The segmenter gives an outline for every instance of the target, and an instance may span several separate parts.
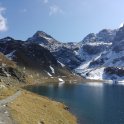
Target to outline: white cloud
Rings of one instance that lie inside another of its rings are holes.
[[[3,15],[4,11],[5,13],[6,8],[0,6],[0,32],[5,31],[8,29],[7,26],[7,20]]]
[[[50,16],[58,14],[63,14],[64,13],[62,9],[58,6],[56,5],[52,5],[54,6],[50,6],[49,9],[50,9],[49,14]]]
[[[43,0],[43,1],[46,5],[49,1],[47,0]]]

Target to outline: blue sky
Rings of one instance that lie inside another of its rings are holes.
[[[66,42],[81,41],[87,34],[92,32],[96,33],[102,29],[106,28],[110,28],[113,29],[118,28],[121,23],[124,22],[124,0],[0,0],[0,38],[8,36],[10,36],[17,39],[25,40],[29,37],[30,37],[38,30],[44,31],[45,32],[51,35],[55,38],[60,41]]]

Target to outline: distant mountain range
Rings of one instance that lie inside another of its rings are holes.
[[[28,74],[29,79],[26,80],[31,80],[32,76],[32,72],[33,74],[34,79],[41,80],[39,79],[43,77],[45,78],[49,76],[49,77],[53,78],[61,76],[69,78],[75,76],[74,72],[80,75],[84,78],[87,79],[102,80],[106,80],[123,81],[124,79],[124,26],[122,27],[114,30],[106,29],[102,30],[98,33],[97,34],[91,33],[86,36],[82,41],[75,43],[71,42],[67,43],[63,43],[56,40],[56,39],[42,31],[38,31],[31,37],[26,40],[27,41],[16,40],[10,37],[5,37],[7,38],[0,39],[0,52],[4,54],[9,60],[10,61],[14,61],[21,71],[22,72]]]
[[[85,78],[89,79],[102,80],[108,80],[119,81],[123,81],[124,79],[124,72],[123,74],[124,68],[124,58],[123,60],[124,56],[124,27],[121,27],[121,28],[114,30],[109,30],[105,29],[101,31],[97,34],[91,34],[87,35],[84,39],[80,44],[82,45],[79,50],[79,54],[81,58],[82,59],[84,60],[80,66],[74,70]]]

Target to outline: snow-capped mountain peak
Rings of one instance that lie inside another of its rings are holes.
[[[124,22],[120,24],[119,28],[123,27],[124,26]]]
[[[33,42],[43,45],[51,45],[56,43],[60,43],[51,36],[42,31],[37,31],[32,37],[28,38],[27,42],[28,41],[29,42]]]
[[[91,33],[86,36],[80,43],[81,44],[89,43],[94,42],[112,42],[116,34],[116,31],[118,30],[104,29],[99,32],[95,34],[96,33]]]
[[[54,38],[42,31],[38,31],[32,36],[37,38],[40,37],[46,38],[45,37],[50,39],[54,39]]]
[[[6,38],[0,39],[1,42],[6,42],[15,40],[11,37],[4,37]]]
[[[103,80],[111,80],[120,81],[124,81],[124,59],[124,26],[123,26],[120,28],[115,30],[111,30],[105,29],[96,34],[96,37],[94,34],[94,39],[93,39],[93,35],[87,42],[82,44],[82,46],[79,51],[80,51],[80,54],[79,54],[84,61],[83,62],[79,67],[75,69],[76,72],[81,74],[84,77],[88,79]],[[92,39],[94,40],[92,42],[91,38]]]

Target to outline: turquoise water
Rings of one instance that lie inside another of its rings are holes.
[[[53,84],[38,86],[32,86],[25,88],[31,91],[48,97],[53,99],[64,103],[68,106],[69,106],[70,110],[78,119],[78,123],[81,124],[124,124],[124,86],[120,85],[99,84],[95,83],[96,84],[90,83],[84,84],[80,83],[81,84],[65,84],[61,85]]]

